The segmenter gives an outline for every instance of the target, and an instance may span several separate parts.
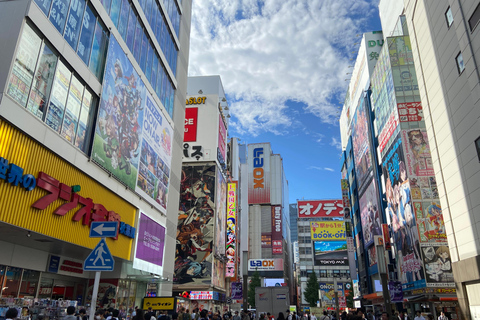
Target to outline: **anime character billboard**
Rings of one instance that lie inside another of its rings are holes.
[[[133,190],[135,189],[140,153],[140,145],[142,137],[142,127],[144,111],[144,106],[142,102],[145,96],[145,86],[123,51],[113,36],[110,39],[102,93],[100,101],[99,111],[92,153],[92,159]]]
[[[373,243],[375,235],[382,235],[381,221],[379,208],[378,201],[378,189],[375,180],[371,180],[370,184],[366,188],[362,196],[360,197],[359,202],[361,212],[361,221],[364,241],[365,247],[369,246]]]
[[[426,246],[421,248],[422,252],[426,275],[427,287],[455,287],[449,249],[446,245],[436,245],[434,246]]]
[[[190,166],[183,166],[180,195],[180,203],[177,230],[176,253],[174,271],[174,283],[177,284],[195,284],[210,284],[212,275],[214,230],[216,219],[215,215],[216,205],[215,197],[216,179],[215,175],[216,171],[216,167],[211,165],[194,165]]]
[[[388,222],[392,227],[394,242],[397,252],[397,260],[399,265],[400,277],[404,289],[411,289],[425,286],[424,270],[421,259],[420,248],[420,243],[414,211],[412,207],[412,196],[410,188],[410,183],[405,164],[402,146],[402,139],[399,134],[395,139],[386,153],[382,163],[385,180],[385,190],[387,202],[386,214]]]
[[[370,143],[369,121],[368,120],[363,96],[359,100],[359,105],[357,108],[355,116],[353,120],[353,149],[354,153],[356,174],[359,188],[359,190],[362,189],[372,169],[372,159]]]
[[[227,190],[227,185],[219,169],[217,169],[217,193],[216,197],[217,203],[216,202],[217,214],[215,237],[216,238],[215,253],[221,255],[225,254],[225,229],[226,219],[227,211],[226,213]]]

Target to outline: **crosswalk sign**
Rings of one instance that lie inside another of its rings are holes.
[[[104,238],[103,237],[84,262],[83,271],[113,271],[114,267],[114,261],[113,257],[110,252]]]

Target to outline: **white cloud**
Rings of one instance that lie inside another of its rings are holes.
[[[342,149],[341,142],[340,140],[334,137],[331,137],[332,140],[331,141],[330,145],[335,147],[340,150]]]
[[[335,101],[342,100],[347,85],[344,79],[355,40],[355,35],[360,32],[360,27],[372,14],[374,5],[365,0],[267,0],[263,1],[245,0],[195,0],[193,4],[193,11],[190,50],[189,75],[220,75],[231,105],[232,124],[239,133],[244,132],[253,133],[270,132],[281,134],[290,128],[293,122],[285,104],[289,100],[303,103],[307,112],[312,113],[325,123],[336,124],[338,116]]]
[[[311,166],[307,168],[309,169],[313,169],[323,171],[323,170],[326,171],[334,172],[335,170],[331,168],[325,167]]]
[[[336,171],[335,170],[331,168],[325,167],[324,170],[332,172]]]

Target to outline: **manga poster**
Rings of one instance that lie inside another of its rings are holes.
[[[142,137],[142,126],[144,118],[144,108],[145,86],[130,62],[113,36],[110,39],[102,93],[100,101],[99,111],[92,153],[93,160],[110,172],[134,191],[136,185]]]
[[[378,202],[378,191],[377,186],[375,180],[371,180],[370,184],[368,185],[363,194],[360,198],[359,203],[361,211],[361,221],[364,241],[365,247],[369,246],[373,243],[375,235],[382,235],[382,231],[380,214]]]
[[[416,221],[412,204],[412,196],[403,153],[402,144],[402,139],[399,134],[393,142],[385,154],[382,165],[385,179],[385,190],[387,203],[386,214],[388,220],[387,222],[392,226],[394,243],[396,248],[397,256],[398,270],[400,270],[401,280],[404,289],[410,289],[424,286],[425,282],[424,269],[422,264],[419,244],[420,244]]]
[[[227,185],[224,178],[219,169],[217,169],[217,195],[216,199],[217,201],[216,205],[217,209],[217,215],[215,237],[216,241],[215,248],[215,253],[219,255],[225,254],[225,237],[226,215],[227,215],[226,210]]]
[[[141,152],[136,190],[141,195],[149,197],[155,201],[163,212],[166,212],[167,197],[169,186],[170,169],[171,161],[173,129],[159,109],[149,92],[147,92],[145,98],[143,132],[143,137],[141,147]]]
[[[363,97],[359,101],[359,105],[357,108],[353,121],[353,147],[355,162],[356,175],[358,183],[359,191],[365,183],[372,169],[372,158],[370,145],[369,130],[369,125]]]
[[[422,252],[425,269],[426,277],[427,287],[455,287],[449,249],[446,245],[437,244],[435,245],[426,246],[421,248]]]
[[[224,288],[225,286],[225,263],[217,259],[214,259],[214,265],[212,279],[212,284],[219,287]]]
[[[190,165],[182,167],[182,176],[180,190],[180,203],[177,229],[176,252],[173,283],[178,284],[188,284],[184,287],[187,288],[193,284],[211,284],[213,256],[212,252],[214,237],[214,231],[216,219],[215,214],[216,208],[215,204],[216,174],[216,167],[213,165]]]
[[[434,172],[428,140],[427,134],[425,130],[417,129],[411,130],[402,130],[402,135],[404,142],[404,146],[406,158],[406,164],[409,178],[427,176],[434,176]]]
[[[334,283],[330,283],[320,282],[319,285],[319,290],[321,294],[321,298],[320,296],[321,302],[323,307],[330,306],[334,306],[335,304],[335,288]],[[343,283],[337,283],[337,287],[336,289],[340,292],[339,296],[343,296],[344,294],[344,287]]]

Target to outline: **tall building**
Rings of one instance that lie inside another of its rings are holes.
[[[185,128],[180,199],[178,218],[174,281],[173,290],[175,295],[183,295],[186,299],[180,303],[187,309],[219,309],[225,304],[231,280],[236,278],[238,271],[235,262],[238,260],[235,235],[237,231],[235,212],[227,211],[227,191],[237,192],[230,189],[232,179],[227,167],[228,110],[228,106],[220,76],[206,76],[204,77],[189,77],[188,82],[185,117]],[[227,242],[227,236],[235,236],[228,239],[233,243]]]
[[[248,144],[248,202],[249,206],[248,215],[249,222],[248,229],[248,251],[249,267],[248,272],[249,276],[253,275],[257,265],[263,259],[273,260],[274,268],[260,271],[260,276],[265,279],[272,278],[278,279],[290,288],[290,301],[294,301],[293,297],[296,290],[293,286],[292,276],[293,272],[292,267],[293,258],[290,237],[290,223],[288,197],[288,184],[283,167],[283,161],[280,155],[272,152],[270,143]]]
[[[480,128],[479,124],[480,110],[478,93],[480,82],[478,62],[480,58],[478,51],[480,40],[478,24],[480,20],[480,9],[478,1],[455,1],[441,0],[434,4],[427,1],[404,1],[406,20],[410,33],[413,55],[425,121],[425,130],[428,135],[432,162],[435,174],[449,248],[449,252],[460,310],[460,319],[474,319],[478,314],[480,307],[480,277],[479,273],[480,245],[479,212],[480,190],[479,186],[480,164]]]
[[[1,298],[23,298],[15,302],[26,305],[33,299],[59,299],[76,301],[77,305],[86,305],[92,298],[93,272],[82,270],[89,266],[90,270],[113,267],[113,271],[101,274],[98,305],[128,309],[140,304],[145,296],[171,296],[174,270],[174,253],[181,169],[182,145],[191,13],[191,1],[163,0],[122,1],[52,0],[0,2],[0,26],[9,32],[1,32],[0,99],[1,178],[0,261]],[[102,242],[89,236],[89,226],[92,221],[119,221],[119,235]],[[96,261],[85,260],[97,245],[102,249],[96,252]]]

